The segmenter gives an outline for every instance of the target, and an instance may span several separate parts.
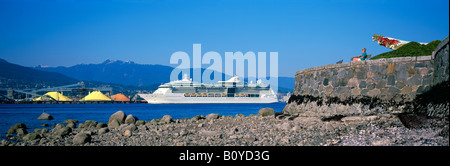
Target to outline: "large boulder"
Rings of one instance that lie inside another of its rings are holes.
[[[84,124],[83,123],[83,127],[87,129],[94,128],[97,126],[98,122],[96,121],[90,120],[86,120]]]
[[[77,127],[76,123],[70,122],[65,126],[72,128],[76,128]]]
[[[127,116],[125,120],[125,124],[135,124],[135,123],[138,119],[138,118],[131,114]]]
[[[146,121],[142,120],[137,120],[135,123],[136,126],[145,125],[146,123]]]
[[[203,115],[197,115],[191,119],[193,121],[197,121],[203,119],[205,119],[205,116]]]
[[[23,123],[16,123],[15,125],[10,128],[10,129],[14,129],[23,128],[27,129],[27,126]]]
[[[220,114],[210,113],[212,114],[210,114],[206,116],[206,120],[209,120],[216,119],[220,118]]]
[[[72,129],[69,127],[63,127],[56,130],[56,136],[61,137],[61,138],[67,135],[72,132]]]
[[[62,122],[63,123],[75,123],[75,124],[79,122],[78,120],[72,119],[68,119]]]
[[[41,120],[50,120],[55,119],[49,114],[44,112],[36,119]]]
[[[51,130],[55,131],[61,128],[65,127],[65,125],[60,123],[59,123],[57,124],[56,124],[54,128]]]
[[[161,122],[169,123],[174,122],[174,121],[170,115],[164,115],[162,119],[161,118]]]
[[[108,125],[112,122],[114,121],[112,120],[116,120],[120,123],[118,124],[123,124],[125,123],[126,115],[123,111],[117,111],[117,112],[111,115],[108,122]]]
[[[89,134],[85,133],[79,133],[75,135],[72,142],[73,142],[74,145],[81,145],[91,141],[91,136]]]
[[[119,131],[123,132],[127,130],[134,131],[136,131],[138,128],[133,124],[127,125],[129,124],[123,124],[121,125],[120,125],[118,129],[119,129]]]
[[[273,108],[265,107],[267,108],[263,108],[259,110],[258,115],[263,116],[261,117],[269,116],[273,116],[274,118],[275,114],[275,110]]]
[[[120,122],[116,119],[113,119],[112,121],[108,123],[108,128],[111,129],[118,128],[120,126]]]
[[[17,136],[23,136],[29,133],[27,131],[25,128],[19,128],[16,130]]]
[[[26,126],[24,123],[16,123],[14,126],[10,127],[10,128],[7,132],[8,136],[9,135],[16,133],[17,133],[18,128],[19,129],[23,129],[21,130],[26,132],[27,127]]]
[[[109,129],[107,128],[102,128],[98,130],[98,134],[103,134],[109,132]]]
[[[24,136],[23,140],[28,141],[35,140],[40,138],[40,135],[37,133],[33,133],[35,132],[31,133],[28,133],[28,134]]]
[[[107,124],[103,123],[98,123],[96,126],[96,128],[100,129],[103,128],[107,127]]]

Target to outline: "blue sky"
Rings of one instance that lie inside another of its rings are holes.
[[[26,66],[35,66],[41,64],[51,66],[71,66],[81,63],[100,63],[107,59],[131,60],[141,64],[156,64],[169,65],[171,54],[177,51],[185,51],[192,57],[192,44],[202,43],[202,53],[209,51],[216,51],[224,57],[226,51],[278,52],[279,76],[294,76],[295,71],[310,67],[330,64],[343,59],[347,63],[351,57],[359,55],[364,46],[369,54],[376,55],[390,50],[371,41],[372,34],[379,34],[409,41],[427,42],[444,39],[449,33],[449,0],[424,0],[420,1],[406,0],[370,0],[366,1],[356,0],[297,1],[291,0],[198,0],[190,1],[178,0],[156,1],[132,0],[133,1],[115,0],[0,0],[0,57],[10,62]]]

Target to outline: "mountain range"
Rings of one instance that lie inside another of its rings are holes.
[[[9,84],[4,80],[14,80],[18,83],[27,83],[36,85],[45,83],[48,86],[57,86],[71,84],[81,81],[115,85],[122,85],[128,87],[135,87],[131,89],[139,89],[139,87],[146,89],[151,88],[149,87],[155,88],[159,85],[170,81],[170,74],[174,68],[167,66],[161,65],[139,64],[131,61],[111,60],[107,60],[102,63],[96,64],[79,64],[69,67],[60,66],[58,67],[49,67],[41,65],[34,67],[26,67],[9,63],[4,60],[0,59],[0,63],[2,63],[0,70],[0,75],[2,87],[7,86],[2,84]],[[294,78],[288,77],[278,77],[279,92],[292,92],[295,80]],[[226,78],[224,74],[222,74],[222,78]],[[202,73],[206,69],[201,69]]]
[[[10,63],[5,60],[0,59],[0,88],[26,89],[35,88],[39,88],[37,89],[43,88],[73,84],[77,83],[79,81],[60,73],[43,71]]]
[[[138,64],[131,61],[111,60],[108,59],[102,63],[98,64],[79,64],[69,67],[65,67],[61,66],[57,67],[44,67],[40,65],[34,68],[43,71],[54,72],[62,74],[74,78],[78,80],[89,81],[97,81],[106,83],[110,83],[126,85],[131,86],[138,86],[138,87],[164,83],[169,81],[170,74],[173,68],[168,66],[158,65]]]

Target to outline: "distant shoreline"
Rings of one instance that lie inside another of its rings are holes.
[[[0,104],[122,104],[139,103],[143,103],[147,104],[147,102],[145,101],[14,101],[12,102],[0,102]]]

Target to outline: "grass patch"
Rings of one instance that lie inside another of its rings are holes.
[[[396,50],[395,50],[377,55],[369,59],[372,60],[384,58],[403,57],[418,56],[422,56],[431,55],[441,41],[440,40],[436,40],[431,42],[426,45],[423,45],[419,43],[413,41],[413,42],[408,43],[401,47]]]

